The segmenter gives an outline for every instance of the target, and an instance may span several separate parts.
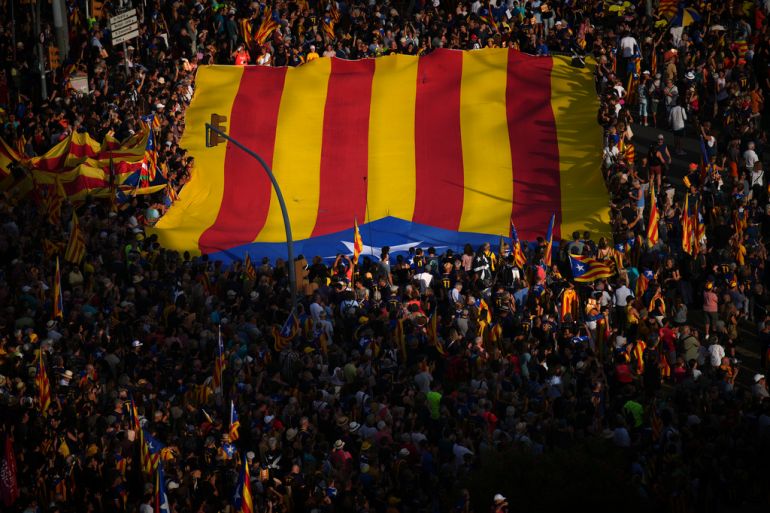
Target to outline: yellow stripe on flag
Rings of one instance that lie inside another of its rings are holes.
[[[279,110],[272,169],[287,204],[294,240],[309,238],[315,225],[320,195],[320,167],[323,138],[324,115],[331,59],[317,59],[297,68],[288,68]],[[254,242],[281,242],[286,240],[281,211],[276,194],[272,191],[266,224]],[[340,201],[344,201],[344,184],[340,184]]]
[[[210,122],[210,115],[214,113],[228,117],[228,121],[225,125],[228,129],[232,109],[239,87],[244,67],[236,66],[211,66],[199,68],[196,78],[195,108],[186,110],[186,126],[180,145],[188,150],[196,159],[191,179],[185,186],[175,204],[175,208],[168,211],[156,224],[157,229],[148,229],[152,233],[156,233],[161,244],[166,247],[177,248],[194,248],[193,253],[198,253],[198,241],[202,233],[214,223],[219,212],[223,194],[224,182],[224,167],[227,144],[221,144],[212,148],[205,148],[205,123]]]
[[[415,108],[418,60],[415,56],[393,55],[376,59],[372,90],[372,100],[370,108],[368,159],[368,213],[367,222],[390,216],[402,219],[412,220],[416,195],[415,182]]]
[[[563,237],[575,231],[589,230],[593,238],[610,235],[607,195],[599,164],[602,152],[601,137],[596,127],[596,115],[599,105],[595,92],[593,77],[594,62],[589,61],[584,69],[580,69],[570,66],[570,57],[553,57],[553,68],[551,78],[551,99],[556,125],[559,149],[562,216],[561,231]]]
[[[463,52],[462,82],[460,112],[464,174],[464,187],[464,200],[459,231],[496,234],[508,233],[513,197],[512,162],[508,132],[506,108],[506,97],[508,49],[502,48],[481,52]]]

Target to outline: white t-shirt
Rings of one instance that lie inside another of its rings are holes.
[[[759,159],[755,151],[751,149],[747,149],[743,154],[743,158],[747,169],[751,170]]]
[[[623,285],[615,291],[615,306],[622,307],[626,307],[627,305],[628,297],[633,297],[633,294],[627,286]]]
[[[623,58],[628,58],[634,55],[635,48],[639,46],[635,38],[629,35],[622,38],[620,42],[620,46]]]
[[[420,372],[415,376],[414,380],[420,392],[426,393],[430,392],[430,385],[433,379],[430,373],[426,372]]]
[[[455,443],[453,447],[453,453],[455,457],[455,466],[460,467],[464,462],[464,456],[467,454],[473,455],[472,451],[465,447],[456,443]]]
[[[686,112],[682,106],[677,105],[673,107],[670,113],[669,117],[669,121],[673,130],[681,130],[685,128],[685,122],[687,118]]]
[[[309,307],[312,318],[316,321],[318,321],[320,317],[321,314],[324,310],[323,306],[315,302],[311,303],[310,307]]]
[[[421,293],[425,293],[427,289],[430,285],[433,278],[432,274],[428,272],[421,272],[414,277],[420,282]]]
[[[710,362],[713,367],[720,367],[722,359],[725,355],[725,351],[723,347],[719,344],[712,344],[708,349],[710,358]]]

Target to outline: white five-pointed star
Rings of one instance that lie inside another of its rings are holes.
[[[578,271],[582,271],[584,270],[584,266],[580,264],[578,264],[577,263],[576,268]]]

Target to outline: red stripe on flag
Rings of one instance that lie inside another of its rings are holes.
[[[559,150],[555,121],[551,103],[551,72],[553,63],[551,58],[533,57],[511,50],[509,54],[506,96],[508,126],[513,170],[513,196],[512,219],[521,230],[519,236],[525,240],[533,240],[538,236],[544,236],[552,214],[556,213],[553,235],[555,243],[560,239],[561,209]]]
[[[369,117],[372,86],[375,64],[373,59],[349,61],[334,58],[331,62],[331,68],[324,114],[323,138],[320,171],[320,187],[318,212],[312,236],[325,235],[350,228],[353,218],[365,219],[367,193]]]
[[[464,200],[464,177],[460,115],[460,104],[463,54],[458,51],[441,51],[419,58],[416,94],[415,119],[415,138],[416,198],[413,222],[455,231],[459,228]]]
[[[227,147],[224,168],[224,188],[222,202],[215,222],[199,238],[199,248],[203,254],[228,249],[253,242],[265,224],[270,204],[272,185],[265,172],[253,158],[237,148]],[[245,67],[231,113],[226,124],[230,135],[260,155],[268,165],[272,165],[279,108],[285,79],[286,68],[258,67]]]

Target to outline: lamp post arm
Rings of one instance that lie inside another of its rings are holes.
[[[206,139],[209,140],[210,132],[214,132],[219,137],[228,141],[258,161],[261,166],[269,178],[275,191],[282,213],[286,236],[288,259],[288,270],[291,291],[292,309],[296,309],[296,288],[297,284],[294,265],[294,253],[293,240],[289,216],[287,208],[282,192],[272,171],[266,162],[262,159],[260,155],[230,136],[220,129],[206,122]]]

